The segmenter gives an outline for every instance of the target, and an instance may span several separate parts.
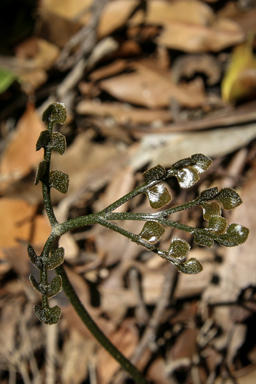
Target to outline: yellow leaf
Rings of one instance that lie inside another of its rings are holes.
[[[253,53],[252,45],[254,36],[249,37],[248,41],[234,48],[231,59],[231,63],[225,75],[221,85],[222,97],[225,101],[231,102],[235,102],[239,100],[248,98],[250,96],[256,95],[256,59]]]

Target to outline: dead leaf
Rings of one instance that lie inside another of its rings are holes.
[[[171,381],[173,380],[165,375],[165,361],[163,357],[157,357],[150,365],[147,372],[147,379],[155,383],[162,384],[174,384],[177,382]]]
[[[220,51],[225,48],[242,42],[244,39],[244,33],[238,25],[230,20],[226,19],[220,19],[212,28],[202,25],[193,25],[193,28],[189,25],[179,22],[173,21],[165,25],[164,31],[162,33],[156,40],[158,44],[161,44],[169,48],[176,49],[192,53],[199,53],[211,51],[216,52]]]
[[[93,1],[94,0],[71,0],[73,1],[67,0],[44,0],[43,3],[43,8],[50,12],[68,20],[73,19],[81,12],[82,12],[87,9],[92,5]],[[83,24],[87,23],[91,14],[86,13],[80,20]]]
[[[31,224],[33,216],[36,210],[36,206],[32,206],[28,204],[23,200],[18,199],[14,200],[6,198],[0,198],[0,220],[2,224],[1,228],[0,237],[0,244],[1,254],[3,247],[13,247],[18,245],[17,239],[25,242],[30,240],[31,231]]]
[[[156,40],[160,44],[164,45],[169,48],[182,50],[188,52],[192,52],[197,53],[211,51],[218,51],[235,44],[242,42],[244,38],[244,33],[238,24],[228,19],[220,18],[216,18],[210,7],[200,1],[193,1],[181,0],[173,2],[159,1],[149,1],[149,9],[146,18],[148,23],[158,24],[164,27],[163,31]],[[134,18],[133,22],[139,21]]]
[[[63,48],[70,38],[76,33],[77,33],[82,26],[81,24],[71,19],[71,20],[64,17],[59,14],[55,13],[53,8],[53,12],[49,11],[46,7],[42,7],[39,9],[40,21],[41,25],[39,33],[39,37],[41,37],[59,48]],[[84,17],[88,17],[88,21],[90,16],[88,12]],[[56,5],[57,3],[55,0],[52,4]]]
[[[232,337],[227,350],[227,355],[226,360],[229,368],[231,372],[233,372],[235,367],[234,366],[234,360],[237,355],[238,351],[244,343],[246,338],[247,328],[248,327],[244,324],[235,324],[232,330]]]
[[[240,377],[235,377],[236,383],[239,384],[251,384],[255,382],[256,378],[256,371],[254,367],[254,370],[250,371],[250,372],[245,374]],[[219,377],[215,380],[215,384],[221,384],[223,383],[223,379],[222,377]],[[234,379],[228,378],[227,379],[225,384],[232,384],[234,383]]]
[[[104,78],[112,76],[117,74],[121,72],[125,69],[127,68],[127,61],[125,60],[120,59],[114,61],[109,64],[95,70],[89,76],[92,81],[96,81],[104,79]]]
[[[1,273],[5,273],[12,267],[18,275],[22,275],[27,277],[30,271],[30,264],[27,252],[27,243],[29,242],[37,249],[41,252],[42,246],[48,237],[51,231],[51,228],[47,218],[40,215],[37,215],[34,219],[33,217],[36,211],[37,207],[36,205],[31,205],[21,199],[0,198],[0,219],[3,224],[0,234],[0,247]]]
[[[149,3],[148,12],[146,18],[147,22],[152,23],[158,23],[160,22],[164,24],[168,22],[176,21],[181,22],[192,24],[201,25],[211,25],[214,21],[215,17],[213,12],[209,6],[200,1],[194,0],[196,1],[182,0],[170,2],[165,1],[151,0]]]
[[[246,8],[243,8],[242,13],[240,7],[238,7],[236,2],[232,1],[226,3],[226,6],[218,11],[217,14],[222,17],[228,17],[228,18],[233,20],[243,29],[246,34],[253,32],[256,32],[255,20],[256,14],[256,10],[255,6]]]
[[[189,107],[197,107],[203,104],[205,97],[203,83],[197,78],[195,82],[191,82],[183,89],[172,82],[170,74],[162,74],[143,65],[136,63],[136,71],[132,73],[119,75],[102,81],[99,84],[100,87],[118,99],[134,104],[145,106],[149,108],[157,108],[169,106],[171,98],[175,98],[181,105]]]
[[[9,261],[10,265],[15,269],[18,274],[28,275],[29,269],[29,260],[26,248],[27,243],[29,242],[36,248],[41,249],[51,232],[51,227],[47,218],[40,215],[33,217],[36,211],[37,207],[36,205],[31,205],[20,199],[0,198],[0,219],[3,224],[0,234],[0,259]]]
[[[193,328],[193,329],[188,328],[183,330],[181,334],[177,337],[175,344],[171,350],[170,352],[170,356],[169,357],[175,361],[176,360],[180,359],[189,358],[191,361],[197,350],[197,346],[196,339],[197,341],[198,330]]]
[[[124,125],[129,124],[151,124],[156,121],[167,122],[172,120],[171,112],[167,110],[152,110],[144,108],[136,108],[129,105],[125,105],[122,103],[107,102],[103,103],[91,101],[84,100],[77,104],[77,113],[84,115],[95,115],[107,118],[107,117],[111,116],[115,119],[116,123]]]
[[[59,48],[52,44],[42,39],[37,39],[38,49],[36,55],[32,58],[30,63],[34,69],[27,70],[21,69],[18,73],[23,79],[22,86],[25,92],[29,93],[35,90],[41,85],[45,83],[48,77],[46,71],[52,67],[59,55]]]
[[[1,179],[0,188],[3,190],[11,183],[20,179],[28,174],[32,169],[42,158],[41,152],[35,152],[36,143],[41,131],[45,129],[45,125],[39,118],[32,104],[28,104],[27,109],[18,122],[17,126],[3,154],[0,165]]]
[[[118,0],[114,2],[109,2],[105,8],[101,17],[98,29],[98,33],[101,38],[106,36],[110,34],[115,30],[120,27],[124,25],[128,18],[132,13],[135,8],[140,2],[137,0]]]
[[[184,77],[191,78],[197,73],[204,73],[207,77],[207,84],[210,85],[216,84],[220,80],[221,72],[220,64],[213,55],[206,54],[198,55],[193,55],[184,55],[180,57],[175,60],[172,66],[172,78],[175,83],[177,83]]]
[[[39,40],[35,37],[29,37],[14,48],[14,51],[17,58],[22,59],[29,59],[33,58],[37,55],[39,48],[39,44],[38,46]]]
[[[132,322],[126,321],[122,325],[118,330],[111,335],[109,335],[109,338],[114,345],[128,358],[130,357],[136,346],[138,341],[138,333],[136,328]],[[107,351],[101,348],[98,354],[98,362],[97,366],[101,384],[105,384],[109,383],[114,374],[119,367],[119,364],[110,355]]]

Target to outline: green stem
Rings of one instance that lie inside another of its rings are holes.
[[[127,373],[131,376],[135,383],[140,384],[146,384],[148,383],[139,370],[127,359],[123,355],[110,341],[104,334],[96,324],[82,304],[72,286],[70,283],[63,266],[58,266],[55,270],[58,275],[61,276],[63,289],[70,302],[79,316],[83,322],[100,344],[103,347],[109,352],[112,356],[124,369]]]
[[[149,183],[145,183],[142,185],[136,188],[132,191],[127,194],[108,206],[102,211],[99,213],[105,215],[106,213],[111,212],[119,207],[129,200],[141,193],[144,192],[150,187],[156,184],[154,182],[149,185]]]
[[[52,206],[50,194],[49,179],[50,165],[52,148],[50,143],[46,146],[44,154],[44,159],[46,162],[46,171],[44,177],[42,181],[42,189],[45,208],[47,215],[52,226],[56,225],[58,222],[54,213],[53,207]],[[53,124],[49,122],[47,128],[51,135],[53,128]],[[47,184],[43,181],[46,180],[49,182]]]
[[[51,225],[52,227],[58,223],[58,222],[54,213],[53,208],[51,203],[50,194],[50,187],[46,185],[46,184],[42,182],[42,188],[44,203],[45,209]],[[47,171],[49,176],[49,168]],[[49,177],[48,175],[48,179],[49,181]]]
[[[92,334],[98,341],[112,356],[132,378],[136,384],[147,384],[146,380],[137,368],[126,359],[123,355],[110,341],[99,328],[80,301],[69,280],[63,267],[64,266],[60,266],[55,269],[57,275],[61,276],[63,289],[71,304],[83,322]],[[68,221],[62,224],[58,224],[53,227],[53,231],[46,242],[45,246],[42,253],[42,258],[46,258],[52,248],[60,236],[65,233],[82,225],[91,225],[99,222],[98,214],[90,214],[81,221],[76,219]],[[48,301],[43,303],[44,307],[48,305]]]
[[[175,265],[177,265],[181,263],[181,262],[171,255],[168,254],[168,252],[165,252],[155,246],[155,245],[148,242],[141,238],[140,235],[136,235],[130,232],[129,232],[113,223],[111,223],[106,220],[102,218],[98,218],[98,223],[114,231],[119,233],[128,238],[132,241],[157,254],[161,257],[171,262]]]
[[[167,219],[166,219],[160,215],[163,212],[155,213],[157,214],[152,213],[148,214],[140,213],[132,213],[127,212],[123,213],[110,213],[107,215],[107,219],[110,220],[121,220],[144,221],[149,221],[147,220],[155,221],[163,225],[169,226],[173,228],[188,232],[192,234],[197,230],[193,227],[186,225]],[[126,231],[119,227],[116,227],[120,229],[119,233],[123,234],[127,237],[128,237],[132,240],[138,242],[135,240],[133,240],[133,236],[138,236],[136,235],[128,236],[129,232]],[[105,224],[109,222],[103,218],[98,218],[97,222],[105,226],[108,226]],[[113,229],[112,226],[111,229]]]

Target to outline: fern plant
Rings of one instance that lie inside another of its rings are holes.
[[[60,103],[52,103],[43,114],[43,120],[47,125],[47,129],[42,131],[36,145],[36,150],[44,149],[44,159],[39,163],[34,184],[42,183],[42,187],[45,209],[52,227],[52,231],[45,244],[42,253],[38,256],[31,245],[28,245],[28,253],[30,260],[36,268],[40,270],[40,279],[39,283],[31,274],[30,279],[32,285],[42,296],[42,307],[35,306],[34,310],[37,317],[43,322],[50,325],[58,322],[61,315],[61,310],[58,306],[50,307],[49,299],[57,294],[62,288],[73,306],[85,324],[97,339],[133,378],[136,383],[147,383],[139,371],[126,359],[106,337],[97,326],[81,303],[69,281],[62,265],[64,261],[64,249],[58,246],[60,237],[70,230],[95,224],[99,224],[119,233],[175,265],[181,273],[194,274],[201,272],[203,268],[200,262],[194,258],[186,259],[191,246],[185,241],[179,238],[174,238],[171,242],[168,250],[161,250],[156,245],[165,232],[164,226],[180,229],[193,235],[194,242],[202,246],[211,247],[216,240],[221,246],[232,247],[245,243],[250,230],[238,224],[228,224],[227,220],[222,216],[222,208],[229,210],[239,206],[242,202],[241,198],[233,189],[227,188],[222,189],[212,188],[205,190],[195,199],[185,204],[152,213],[113,212],[118,207],[139,194],[146,193],[152,209],[161,209],[172,201],[171,195],[164,181],[172,177],[176,177],[181,188],[188,188],[194,185],[199,179],[199,175],[208,169],[212,162],[210,158],[201,154],[197,154],[177,162],[168,170],[159,165],[147,170],[144,174],[145,182],[101,211],[88,215],[72,219],[60,224],[55,217],[51,201],[50,191],[52,187],[63,193],[67,192],[70,178],[63,172],[50,169],[51,154],[53,150],[63,155],[66,149],[66,139],[62,134],[52,131],[55,123],[64,124],[66,120],[66,110],[64,105]],[[173,213],[193,207],[201,206],[204,219],[208,221],[207,228],[196,228],[173,221],[168,217]],[[143,229],[138,235],[122,228],[113,221],[136,220],[145,222]],[[47,272],[50,268],[55,270],[56,276],[49,284]]]

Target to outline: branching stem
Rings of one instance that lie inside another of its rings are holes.
[[[166,206],[171,200],[171,195],[163,182],[172,176],[176,176],[181,187],[186,188],[193,185],[199,178],[199,173],[207,170],[211,163],[211,159],[201,154],[197,154],[176,163],[167,171],[160,165],[152,168],[144,173],[146,182],[108,206],[100,212],[68,220],[63,223],[59,223],[56,218],[51,201],[50,191],[52,186],[64,193],[68,190],[68,176],[59,171],[50,171],[51,153],[53,149],[63,154],[66,148],[66,141],[64,136],[57,132],[52,133],[54,122],[62,124],[66,121],[66,113],[65,106],[60,103],[54,103],[45,110],[42,119],[48,123],[47,130],[42,132],[37,143],[37,150],[44,147],[44,160],[39,165],[36,182],[41,181],[45,209],[53,230],[48,238],[39,259],[32,246],[28,245],[28,251],[31,261],[41,272],[39,284],[32,275],[31,280],[32,286],[42,294],[42,308],[35,306],[35,311],[39,319],[47,324],[55,324],[59,319],[62,310],[57,306],[50,308],[48,298],[57,294],[61,288],[61,284],[70,302],[81,319],[97,340],[114,358],[121,365],[137,384],[147,384],[146,380],[135,366],[124,357],[99,328],[80,301],[70,282],[62,265],[64,258],[64,249],[58,247],[59,238],[69,231],[89,225],[98,224],[115,231],[172,263],[183,273],[199,273],[202,269],[200,262],[194,258],[184,261],[190,248],[189,244],[180,239],[173,239],[168,252],[158,248],[154,243],[160,239],[164,231],[163,226],[167,226],[187,232],[194,235],[194,239],[201,245],[211,246],[214,240],[226,246],[233,246],[241,244],[245,241],[249,233],[248,229],[236,224],[230,225],[226,231],[226,220],[221,217],[221,211],[216,204],[206,206],[209,223],[208,227],[204,229],[196,228],[170,220],[168,216],[172,214],[212,200],[217,196],[225,208],[231,209],[238,205],[242,202],[236,192],[230,189],[223,189],[219,194],[217,188],[212,188],[201,193],[200,197],[188,203],[153,213],[113,212],[120,206],[141,193],[146,193],[153,208],[157,209]],[[112,221],[126,221],[124,220],[141,221],[146,222],[140,234],[133,234]],[[47,269],[55,269],[56,276],[49,285],[47,274]]]

